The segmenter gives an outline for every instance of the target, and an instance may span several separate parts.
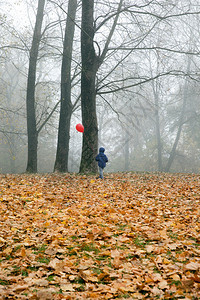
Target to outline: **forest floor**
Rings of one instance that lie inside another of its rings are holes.
[[[74,174],[12,175],[0,175],[0,299],[128,299],[200,299],[200,176],[192,174],[169,174],[133,173],[124,173],[106,174],[104,180],[97,179],[93,176],[86,176]]]

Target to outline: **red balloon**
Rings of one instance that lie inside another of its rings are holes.
[[[83,125],[79,123],[79,124],[76,125],[76,130],[83,133],[84,131],[84,126]]]

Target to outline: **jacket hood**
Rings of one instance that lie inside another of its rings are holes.
[[[102,147],[99,148],[99,153],[104,153],[105,149]]]

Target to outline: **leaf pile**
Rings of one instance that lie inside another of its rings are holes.
[[[104,180],[97,179],[93,176],[86,176],[69,174],[25,175],[0,175],[0,292],[2,299],[116,299],[120,298],[141,299],[200,299],[200,179],[198,175],[189,174],[151,174],[120,173],[107,175]]]

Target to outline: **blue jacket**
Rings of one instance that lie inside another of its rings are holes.
[[[107,157],[104,153],[105,150],[102,146],[99,150],[99,153],[96,157],[96,161],[98,161],[98,166],[102,168],[106,167],[106,162],[108,162],[108,158]]]

